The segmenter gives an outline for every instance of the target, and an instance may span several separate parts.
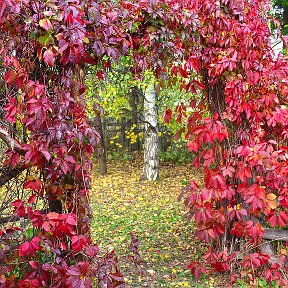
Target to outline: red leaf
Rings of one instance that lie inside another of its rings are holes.
[[[198,156],[194,158],[193,163],[196,169],[198,169],[200,166],[200,157]]]
[[[40,179],[32,179],[34,180],[30,180],[26,181],[24,185],[24,189],[31,189],[33,191],[39,191],[41,190],[42,182]]]
[[[285,227],[287,226],[288,216],[286,212],[282,211],[281,210],[278,216],[279,224],[279,226]]]
[[[171,68],[171,72],[175,75],[177,75],[178,69],[178,67],[176,66],[174,66]]]
[[[36,250],[40,250],[40,244],[39,246],[40,238],[38,237],[33,237],[31,241],[32,242],[25,242],[20,246],[19,251],[19,256],[22,257],[27,256],[25,255],[32,256],[34,255]]]
[[[196,80],[193,80],[193,84],[194,84],[199,88],[197,89],[204,90],[205,86],[200,82]]]
[[[76,220],[76,215],[74,214],[68,214],[66,221],[68,224],[73,226],[76,225],[77,221]]]
[[[216,160],[214,153],[215,152],[211,149],[212,150],[207,150],[203,151],[202,156],[202,157],[204,160],[204,161],[203,165],[208,167],[212,165],[213,165]]]
[[[23,200],[19,200],[21,199],[17,200],[11,203],[11,205],[15,208],[14,210],[14,214],[15,212],[18,216],[22,217],[25,217],[25,209]]]
[[[8,86],[11,86],[16,77],[16,72],[12,70],[10,70],[6,72],[4,76],[4,79],[7,84],[8,82]]]
[[[42,228],[45,230],[43,231],[50,232],[51,231],[51,227],[49,223],[45,221],[44,223],[43,221]]]
[[[207,272],[207,271],[204,265],[200,265],[200,263],[198,262],[191,262],[188,267],[191,271],[191,272],[194,276],[195,278],[199,279],[202,274],[206,274]]]
[[[45,19],[41,19],[39,22],[39,26],[45,30],[48,31],[52,29],[53,28],[52,24],[49,19],[43,18]]]
[[[269,223],[271,227],[275,227],[278,226],[278,221],[277,216],[274,210],[273,212],[272,212],[268,215],[266,219],[268,223]]]
[[[70,12],[67,16],[66,20],[69,24],[73,24],[74,23],[74,19],[72,14]]]
[[[44,157],[45,157],[47,161],[49,161],[51,157],[51,154],[47,151],[43,150],[39,151],[41,152]]]
[[[191,58],[190,56],[188,63],[199,73],[201,69],[201,64],[199,60],[194,56],[192,56]]]
[[[34,261],[29,261],[30,266],[34,269],[38,269],[39,267],[39,262],[37,261],[32,260]]]
[[[177,117],[177,122],[181,124],[182,122],[182,113],[179,113]]]
[[[76,235],[72,237],[71,242],[72,242],[71,245],[72,249],[76,251],[77,252],[81,251],[87,243],[87,240],[85,236],[80,236]]]
[[[226,262],[217,261],[213,263],[212,262],[211,267],[214,269],[218,272],[221,273],[227,271],[231,270],[230,269],[230,267],[228,263]]]
[[[12,97],[8,97],[9,101],[4,108],[7,112],[6,117],[5,115],[5,120],[10,121],[8,122],[15,123],[16,121],[16,116],[15,118],[17,111],[17,101],[16,99]]]
[[[80,280],[81,273],[80,269],[76,266],[70,266],[68,270],[67,271],[68,275],[73,276],[78,276]]]
[[[58,221],[59,217],[59,214],[55,212],[49,212],[46,217],[47,217],[48,220],[54,221]]]
[[[166,112],[164,118],[165,123],[169,124],[171,120],[172,116],[172,110],[168,108],[167,110],[166,108]]]
[[[29,204],[33,204],[36,198],[36,195],[34,194],[30,196],[28,200],[28,202]]]
[[[180,73],[183,78],[188,78],[189,75],[188,75],[187,71],[180,67],[179,70]]]
[[[24,256],[28,253],[30,245],[29,242],[24,242],[20,247],[19,251],[19,255],[20,257]]]
[[[48,49],[44,52],[43,57],[44,61],[50,66],[52,66],[50,67],[54,66],[55,58],[55,56],[52,50],[50,49]]]
[[[251,178],[252,176],[251,170],[247,167],[243,165],[241,166],[243,167],[239,167],[239,169],[236,174],[236,177],[240,179],[241,181],[246,182],[247,177],[248,178]]]
[[[97,73],[96,74],[99,80],[103,80],[105,75],[103,71],[97,71]]]
[[[230,231],[231,234],[234,235],[239,238],[243,236],[245,231],[245,224],[240,222],[234,222],[233,225],[232,229]]]
[[[39,242],[40,242],[40,238],[38,237],[33,237],[31,241],[31,247],[32,245],[33,249],[38,250],[40,249]]]
[[[223,176],[225,177],[227,176],[232,177],[234,172],[235,172],[235,170],[233,166],[228,165],[226,166],[225,166],[221,168]]]
[[[191,151],[195,151],[193,152],[198,153],[199,148],[198,144],[193,141],[191,141],[187,143],[188,150]]]

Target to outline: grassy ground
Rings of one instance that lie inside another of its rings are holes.
[[[141,174],[141,165],[133,165],[129,162],[115,163],[109,164],[107,176],[100,176],[96,171],[93,178],[93,186],[91,199],[94,216],[92,228],[92,234],[96,243],[100,243],[100,247],[105,251],[115,248],[121,269],[126,278],[127,287],[213,287],[213,280],[198,282],[194,280],[187,268],[189,260],[197,258],[200,254],[201,244],[195,239],[193,223],[187,223],[183,216],[183,203],[178,203],[177,198],[181,192],[184,182],[195,177],[199,177],[196,172],[191,174],[192,169],[188,166],[175,167],[168,165],[161,167],[161,176],[159,181],[152,183],[145,181],[139,181]],[[128,248],[131,241],[130,231],[137,235],[140,241],[139,249],[143,263],[145,275],[141,277],[129,259],[130,249]]]

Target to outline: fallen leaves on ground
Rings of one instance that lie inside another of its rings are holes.
[[[166,165],[161,167],[160,180],[154,182],[140,181],[142,169],[140,165],[128,161],[119,163],[113,162],[108,165],[108,175],[102,176],[95,172],[93,176],[93,187],[91,193],[91,204],[93,211],[92,235],[96,243],[100,244],[102,251],[107,251],[115,249],[119,259],[120,268],[126,279],[127,287],[197,287],[187,267],[192,258],[199,256],[201,252],[201,245],[194,236],[194,225],[183,219],[183,203],[178,203],[177,199],[188,180],[200,178],[201,173],[193,170],[191,166],[180,166]],[[134,233],[140,240],[139,252],[143,261],[144,276],[139,275],[129,256],[131,252],[128,247],[131,241],[130,232]],[[208,282],[205,287],[210,287]]]

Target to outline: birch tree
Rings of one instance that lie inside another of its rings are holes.
[[[158,127],[158,114],[157,107],[156,103],[157,95],[155,87],[155,81],[150,81],[144,91],[144,152],[144,162],[142,180],[146,179],[150,181],[155,181],[159,175],[159,158]]]

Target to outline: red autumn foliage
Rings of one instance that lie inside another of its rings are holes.
[[[89,232],[89,206],[86,195],[89,188],[91,164],[89,158],[98,137],[86,120],[83,79],[87,65],[96,65],[98,78],[103,79],[107,70],[112,69],[112,62],[122,55],[132,55],[134,63],[133,72],[137,76],[147,69],[153,69],[157,77],[167,76],[168,82],[173,83],[176,75],[182,77],[180,88],[201,95],[201,100],[188,103],[194,112],[190,113],[183,103],[177,106],[175,115],[178,122],[187,120],[186,137],[189,141],[188,148],[196,154],[195,167],[204,166],[204,184],[199,185],[192,181],[187,190],[186,203],[195,219],[198,237],[214,246],[216,252],[202,259],[206,265],[192,262],[189,267],[195,276],[199,277],[201,273],[229,271],[231,266],[239,265],[235,259],[242,253],[240,245],[243,241],[257,249],[261,246],[261,237],[265,234],[264,225],[281,228],[287,221],[288,188],[287,151],[288,124],[287,89],[288,74],[287,61],[280,55],[275,55],[270,44],[270,33],[265,12],[269,7],[269,1],[261,0],[149,1],[78,1],[3,0],[0,5],[0,58],[5,67],[4,81],[9,89],[15,87],[18,92],[7,95],[5,121],[12,123],[21,122],[29,138],[21,146],[21,153],[11,148],[7,153],[7,164],[16,167],[22,165],[41,174],[41,179],[27,180],[25,189],[31,189],[32,197],[27,204],[22,198],[13,202],[14,212],[18,217],[28,217],[33,226],[33,238],[23,231],[20,237],[14,233],[16,229],[2,229],[0,239],[3,247],[3,260],[0,267],[2,287],[91,287],[95,277],[101,286],[115,287],[123,285],[123,277],[115,267],[115,257],[113,252],[102,259],[98,256],[98,248],[92,242]],[[248,248],[242,263],[247,270],[267,265],[269,258],[261,252],[250,253]],[[30,262],[20,263],[22,274],[17,278],[14,268],[7,259],[13,257],[15,251]],[[277,280],[280,285],[286,285],[280,274],[274,273],[275,265],[270,263],[263,275],[268,281]],[[34,210],[31,205],[34,201],[34,193],[50,204],[49,211]],[[169,123],[173,116],[171,108],[166,111],[165,122]]]
[[[36,251],[41,249],[40,248],[39,243],[41,239],[38,237],[33,237],[30,242],[25,242],[20,246],[19,251],[19,257],[22,257],[28,255],[29,257],[34,256]]]

